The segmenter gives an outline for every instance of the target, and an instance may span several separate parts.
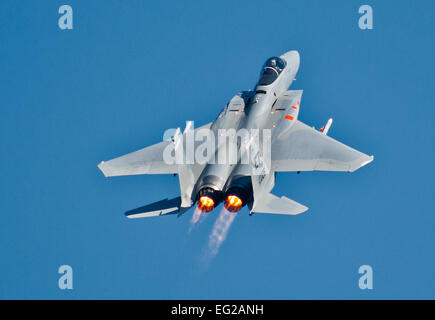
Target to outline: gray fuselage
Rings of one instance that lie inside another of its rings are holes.
[[[231,100],[214,122],[211,128],[217,137],[220,129],[230,129],[239,130],[242,128],[247,130],[256,129],[262,130],[266,123],[272,107],[276,100],[289,88],[295,77],[299,67],[300,61],[299,53],[296,51],[290,51],[277,58],[270,58],[263,67],[262,74],[255,88],[255,91],[245,95],[237,96]],[[236,163],[208,163],[204,169],[194,189],[193,199],[196,194],[201,195],[205,193],[215,193],[215,201],[219,202],[222,194],[235,183],[237,183],[238,176],[238,168],[240,161],[240,153]],[[281,69],[276,65],[269,66],[267,65],[272,59],[284,61],[284,67]],[[236,107],[241,104],[245,105],[241,110]],[[220,151],[220,147],[216,147],[216,153]],[[246,181],[242,183],[250,183]]]

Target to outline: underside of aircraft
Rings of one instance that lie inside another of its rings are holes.
[[[182,133],[179,127],[170,138],[148,147],[108,161],[101,162],[98,166],[106,177],[148,174],[178,174],[180,189],[180,196],[172,199],[166,199],[126,212],[128,218],[150,217],[178,213],[179,217],[196,203],[200,211],[209,212],[223,202],[226,209],[231,212],[238,212],[244,205],[248,206],[250,214],[262,213],[294,215],[307,211],[307,207],[284,196],[277,196],[272,193],[277,172],[335,171],[352,172],[371,162],[374,158],[341,143],[327,135],[332,119],[319,131],[298,120],[303,90],[287,90],[295,78],[299,66],[300,60],[298,51],[289,51],[281,56],[268,59],[261,70],[260,77],[254,90],[241,92],[234,96],[219,114],[216,120],[198,128],[193,128],[193,122],[188,122]]]

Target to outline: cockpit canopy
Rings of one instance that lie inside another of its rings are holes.
[[[258,83],[259,86],[266,86],[272,84],[278,77],[286,65],[286,62],[282,59],[278,57],[272,57],[267,60],[262,69],[261,75],[259,80]]]

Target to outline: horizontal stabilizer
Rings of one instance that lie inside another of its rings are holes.
[[[255,201],[251,210],[251,213],[263,213],[276,214],[297,215],[309,209],[307,207],[292,200],[284,196],[279,197],[270,193],[263,195],[258,201]]]
[[[161,200],[157,202],[144,206],[134,209],[127,211],[125,214],[127,218],[143,218],[170,214],[174,214],[182,210],[189,209],[187,208],[181,208],[181,198],[177,197],[169,200],[167,199]]]

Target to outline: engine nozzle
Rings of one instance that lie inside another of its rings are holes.
[[[237,212],[241,210],[241,208],[247,204],[249,200],[251,195],[251,191],[247,188],[242,186],[233,186],[228,189],[225,196],[225,202],[224,204],[226,209],[230,212]]]
[[[230,212],[238,212],[242,208],[244,204],[241,198],[236,195],[232,194],[229,194],[226,198],[224,206]]]
[[[202,212],[209,212],[215,208],[220,202],[222,198],[221,192],[208,187],[201,189],[198,194],[198,205],[197,203],[198,209]]]
[[[211,197],[204,195],[200,197],[198,201],[198,207],[200,211],[205,212],[209,212],[213,209],[215,205],[214,201]]]

